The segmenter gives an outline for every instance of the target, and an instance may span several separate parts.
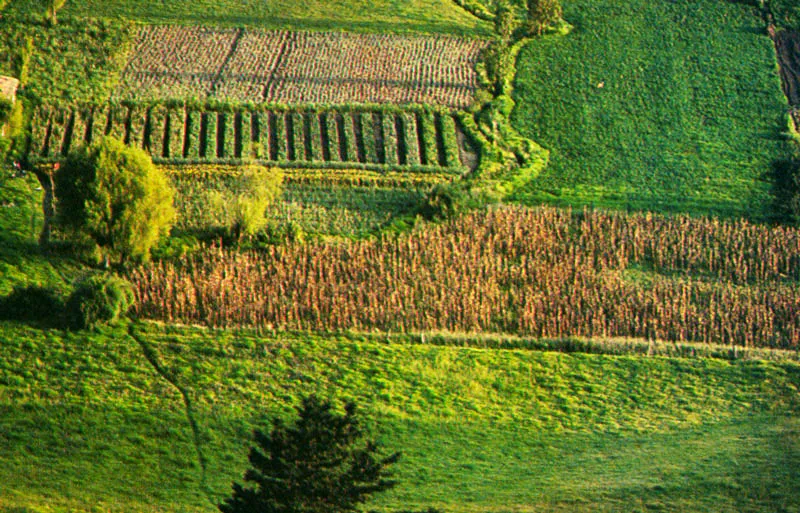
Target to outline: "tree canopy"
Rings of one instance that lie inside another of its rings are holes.
[[[174,220],[173,191],[165,175],[153,164],[151,159],[143,150],[132,148],[113,138],[104,138],[98,144],[71,152],[55,176],[56,218],[60,226],[67,231],[91,239],[100,250],[106,261],[145,260],[149,259],[150,251],[161,236],[168,233]]]
[[[399,459],[399,452],[383,458],[377,455],[378,447],[375,441],[362,441],[364,434],[353,403],[347,403],[343,415],[335,412],[331,404],[312,395],[304,400],[298,410],[298,419],[289,427],[280,419],[273,420],[271,432],[267,434],[257,429],[253,434],[257,446],[250,448],[249,459],[252,466],[244,475],[247,487],[234,483],[232,496],[218,506],[221,513],[340,513],[352,511],[372,494],[390,489],[395,485],[387,468]]]

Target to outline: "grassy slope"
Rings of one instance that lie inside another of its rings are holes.
[[[520,53],[515,94],[518,103],[512,119],[518,129],[551,150],[551,165],[516,198],[525,204],[546,201],[561,204],[610,206],[752,217],[759,220],[767,217],[771,206],[770,177],[771,163],[787,151],[779,132],[785,128],[785,103],[775,69],[774,51],[755,10],[739,3],[710,0],[673,2],[664,0],[619,3],[611,0],[565,0],[565,18],[576,27],[566,38],[551,37],[532,42]]]
[[[108,511],[214,511],[210,503],[226,495],[244,470],[249,431],[273,414],[285,414],[302,394],[312,392],[359,401],[385,446],[405,452],[398,470],[402,485],[372,505],[380,510],[436,505],[450,511],[629,511],[659,505],[663,511],[773,511],[800,507],[794,490],[800,485],[800,424],[797,420],[800,367],[794,363],[672,359],[402,345],[340,337],[318,338],[286,335],[264,338],[191,329],[138,326],[135,332],[151,347],[165,369],[188,394],[199,430],[200,449],[208,466],[204,478],[180,394],[149,365],[140,346],[121,329],[73,336],[5,323],[0,333],[4,355],[0,369],[0,506],[27,505],[43,510],[73,507],[82,512],[96,505]]]
[[[0,296],[8,294],[14,286],[49,285],[65,291],[71,282],[80,271],[80,267],[73,262],[54,255],[48,257],[41,252],[38,245],[38,236],[41,228],[42,218],[41,207],[42,195],[40,185],[34,176],[28,175],[24,178],[12,178],[8,170],[0,168]]]
[[[122,17],[132,20],[158,24],[168,23],[249,26],[264,28],[286,28],[320,30],[342,30],[407,32],[439,32],[468,35],[485,35],[489,33],[488,25],[467,14],[450,0],[379,0],[375,1],[357,0],[316,0],[309,2],[285,2],[278,0],[194,0],[190,2],[178,0],[70,0],[61,12],[64,15],[102,17]],[[44,12],[45,0],[26,0],[21,2],[13,2],[5,8],[7,12]]]
[[[24,49],[26,38],[30,38],[34,52],[30,59],[25,83],[26,95],[55,103],[66,102],[98,102],[108,98],[126,59],[126,51],[134,34],[134,26],[127,22],[96,20],[63,20],[53,29],[41,23],[0,16],[0,73],[16,75],[19,71],[14,63],[16,54]],[[9,5],[18,5],[18,1]]]

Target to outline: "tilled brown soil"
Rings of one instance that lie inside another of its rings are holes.
[[[800,127],[800,32],[796,31],[788,31],[784,30],[773,34],[774,40],[780,67],[780,73],[785,94],[792,109],[792,115],[794,119],[795,126]]]

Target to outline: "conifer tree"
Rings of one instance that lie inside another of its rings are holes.
[[[246,487],[234,482],[232,496],[219,505],[221,513],[341,513],[353,511],[373,494],[390,489],[395,485],[387,468],[398,460],[399,452],[383,458],[377,455],[378,447],[375,441],[363,441],[364,435],[353,403],[347,403],[343,416],[334,411],[331,404],[312,395],[304,400],[298,409],[298,418],[290,427],[279,419],[273,420],[271,432],[267,434],[259,430],[254,431],[255,446],[251,448],[249,455],[251,467],[244,475]]]

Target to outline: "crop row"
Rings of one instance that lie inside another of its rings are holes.
[[[139,36],[114,96],[119,99],[211,98],[240,101],[286,103],[411,103],[463,107],[470,104],[478,83],[475,67],[479,53],[487,45],[484,41],[442,36],[423,36],[329,32],[260,31],[249,29],[212,29],[201,27],[178,27],[148,26],[140,29]]]
[[[589,211],[577,215],[568,210],[505,208],[476,213],[439,226],[416,230],[408,236],[343,244],[319,243],[272,248],[262,252],[240,253],[211,248],[176,262],[157,262],[132,271],[129,277],[136,286],[138,316],[214,326],[251,325],[288,329],[489,332],[510,332],[528,336],[632,337],[788,348],[800,348],[800,305],[797,282],[800,272],[800,231],[704,219],[617,214]]]
[[[404,111],[392,112],[379,110],[343,111],[333,109],[322,111],[269,111],[257,110],[222,111],[169,108],[160,104],[148,107],[115,104],[89,108],[67,108],[43,106],[37,109],[33,121],[31,153],[36,159],[53,160],[65,155],[72,148],[97,141],[104,135],[112,135],[131,145],[144,148],[158,161],[173,163],[196,162],[228,162],[247,159],[283,165],[292,164],[323,167],[358,167],[381,170],[396,169],[426,172],[459,171],[461,167],[455,120],[450,114],[426,111]]]

